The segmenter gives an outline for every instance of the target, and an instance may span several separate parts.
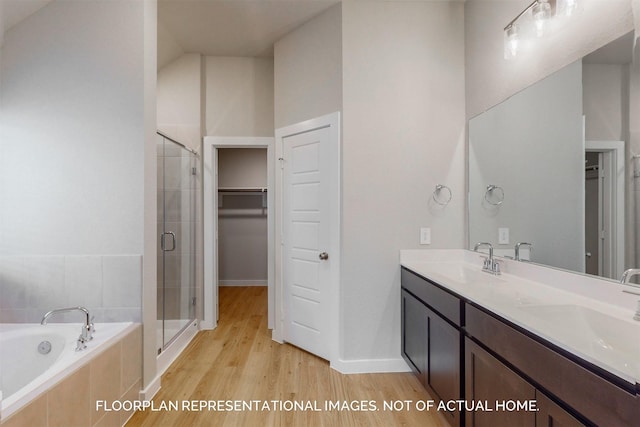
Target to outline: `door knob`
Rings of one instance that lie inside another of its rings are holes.
[[[319,254],[319,259],[322,260],[327,260],[329,256],[327,252],[323,252]]]

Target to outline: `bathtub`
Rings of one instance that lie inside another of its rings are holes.
[[[50,323],[46,325],[34,324],[0,324],[0,408],[0,421],[4,420],[72,373],[128,334],[140,324],[128,322],[96,324],[93,340],[87,342],[87,348],[81,351],[76,351],[76,343],[83,326],[79,323]]]

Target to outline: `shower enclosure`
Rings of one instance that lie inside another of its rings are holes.
[[[158,354],[162,351],[195,319],[196,297],[195,270],[195,223],[197,180],[197,153],[174,140],[158,132],[157,140],[158,194],[158,283],[157,302],[158,324],[157,334]]]

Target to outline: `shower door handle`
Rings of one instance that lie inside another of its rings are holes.
[[[174,232],[165,232],[161,234],[161,250],[167,252],[174,251],[176,247],[176,237]],[[170,235],[172,239],[172,244],[170,249],[167,248],[165,244],[165,237],[166,235]]]

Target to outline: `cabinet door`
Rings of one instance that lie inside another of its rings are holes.
[[[460,343],[460,331],[448,323],[435,313],[430,312],[428,333],[429,337],[427,381],[428,385],[437,396],[432,397],[446,401],[461,400],[460,385],[460,370],[461,366]],[[460,416],[459,411],[443,413],[452,426],[460,425]]]
[[[538,412],[536,414],[536,427],[583,427],[586,425],[579,421],[561,407],[552,401],[545,395],[538,390],[536,392]]]
[[[465,342],[465,365],[466,369],[465,376],[466,401],[487,401],[487,406],[496,409],[496,402],[513,400],[518,401],[534,400],[536,396],[534,387],[529,384],[524,380],[483,349],[467,338]],[[477,411],[467,412],[465,418],[468,426],[481,427],[488,427],[505,426],[516,427],[520,426],[535,427],[535,412],[511,411],[493,411]]]
[[[416,373],[422,384],[426,383],[428,340],[428,308],[412,295],[403,290],[402,293],[402,350],[403,356],[411,366]]]

